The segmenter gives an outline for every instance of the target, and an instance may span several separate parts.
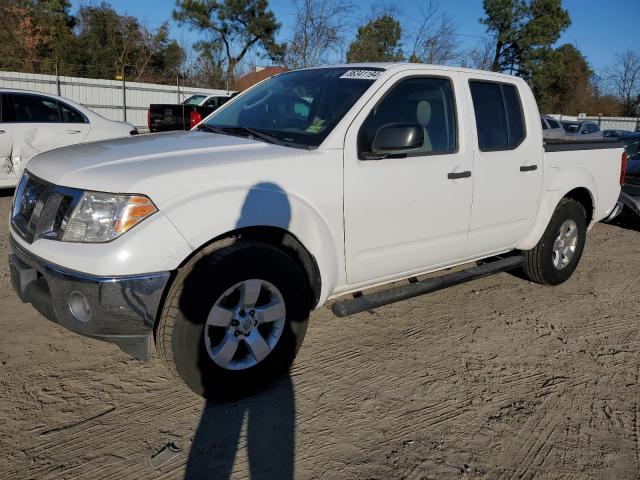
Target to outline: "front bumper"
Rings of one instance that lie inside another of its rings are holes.
[[[106,277],[89,275],[52,264],[25,251],[11,239],[13,253],[9,255],[11,278],[14,289],[23,302],[30,303],[46,318],[74,332],[96,339],[115,343],[125,352],[142,360],[149,360],[154,324],[162,300],[163,294],[171,276],[171,272],[159,272],[150,274]]]

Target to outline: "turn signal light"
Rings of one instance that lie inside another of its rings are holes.
[[[153,213],[154,213],[158,210],[149,198],[141,196],[132,196],[127,203],[122,212],[122,213],[115,223],[114,228],[114,232],[119,235],[123,233]]]

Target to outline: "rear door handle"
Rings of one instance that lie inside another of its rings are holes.
[[[471,171],[463,171],[461,172],[452,172],[448,173],[447,178],[450,179],[458,179],[467,178],[471,177]]]
[[[520,166],[520,171],[523,172],[534,171],[538,169],[537,165],[529,165],[527,166]]]
[[[79,130],[67,130],[67,133],[72,134],[78,134],[82,132]]]

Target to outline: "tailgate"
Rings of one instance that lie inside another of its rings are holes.
[[[181,105],[171,104],[152,104],[149,108],[149,127],[151,131],[160,131],[185,130],[185,120],[184,122],[185,115],[188,117],[190,107]]]

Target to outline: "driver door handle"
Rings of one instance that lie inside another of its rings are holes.
[[[448,173],[447,178],[450,179],[458,179],[467,178],[471,177],[471,171],[462,171],[460,172],[452,172]]]
[[[523,172],[534,171],[538,169],[537,165],[529,165],[527,166],[520,166],[520,171]]]
[[[79,130],[67,130],[66,132],[70,134],[78,134],[82,132]]]

